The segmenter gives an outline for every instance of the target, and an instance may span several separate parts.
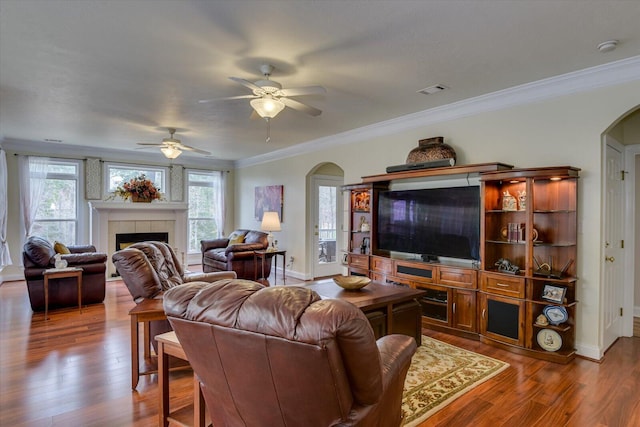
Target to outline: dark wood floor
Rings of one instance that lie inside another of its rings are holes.
[[[135,392],[130,388],[129,320],[127,313],[134,305],[128,292],[120,280],[107,283],[107,296],[104,303],[84,308],[82,315],[75,309],[56,310],[50,313],[50,320],[45,322],[41,313],[31,313],[24,282],[4,283],[0,289],[0,426],[155,426],[158,422],[157,379],[155,375],[142,378]],[[425,422],[423,426],[640,426],[640,338],[621,338],[608,352],[602,363],[578,359],[568,365],[560,365],[516,355],[473,341],[425,330],[424,333],[446,342],[508,362],[512,366],[504,372],[461,397]],[[171,379],[171,404],[173,408],[185,405],[193,398],[190,372],[173,372]]]

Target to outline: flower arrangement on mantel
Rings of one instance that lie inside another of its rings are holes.
[[[153,200],[164,200],[159,188],[156,188],[151,180],[146,177],[146,175],[142,174],[117,187],[112,196],[119,196],[125,200],[131,199],[134,202],[138,202],[149,203]]]

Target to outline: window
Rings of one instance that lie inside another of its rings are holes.
[[[44,237],[52,242],[56,240],[69,244],[77,244],[78,218],[78,195],[79,163],[71,161],[51,160],[48,164],[46,170],[47,171],[41,198],[37,210],[31,234]]]
[[[223,225],[224,221],[223,216],[224,207],[223,188],[223,172],[188,171],[187,176],[189,215],[188,234],[188,253],[195,253],[200,251],[200,240],[218,238],[223,232]]]
[[[108,194],[114,192],[118,186],[131,179],[144,174],[147,178],[151,180],[155,186],[162,193],[167,196],[166,180],[167,172],[165,168],[142,166],[132,166],[113,164],[105,164],[106,178],[105,182],[107,186],[106,191]]]

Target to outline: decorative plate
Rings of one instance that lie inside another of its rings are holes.
[[[568,314],[566,309],[562,306],[557,306],[549,305],[543,308],[543,312],[549,321],[550,325],[558,325],[567,321],[568,319]]]
[[[362,288],[370,283],[371,279],[367,277],[361,276],[339,276],[333,278],[334,282],[338,285],[344,289],[349,290],[357,290]]]
[[[552,352],[559,350],[562,346],[562,339],[559,333],[553,330],[549,329],[543,329],[538,332],[537,337],[537,342],[544,350]]]

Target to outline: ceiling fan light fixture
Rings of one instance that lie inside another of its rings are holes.
[[[251,105],[258,114],[263,118],[274,118],[285,108],[285,104],[276,98],[269,95],[263,97],[254,99],[253,98],[250,102]]]
[[[181,155],[182,151],[176,148],[172,147],[162,147],[161,150],[165,157],[169,159],[174,159]]]

